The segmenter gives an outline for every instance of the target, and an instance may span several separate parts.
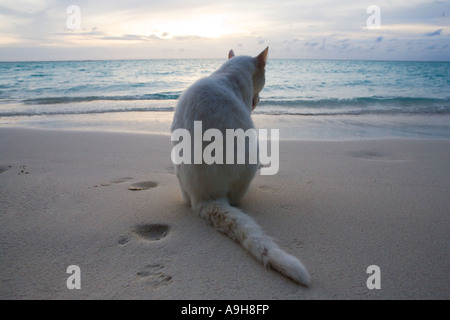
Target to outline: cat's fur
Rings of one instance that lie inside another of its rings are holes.
[[[193,211],[212,224],[214,228],[228,236],[239,243],[258,260],[266,266],[271,267],[299,283],[308,286],[310,282],[308,272],[298,259],[280,249],[270,237],[266,236],[260,226],[249,216],[236,207],[246,192],[257,170],[258,164],[249,164],[247,160],[245,164],[181,164],[175,166],[176,171],[183,197],[191,207]],[[225,138],[225,129],[241,129],[246,130],[254,127],[251,117],[251,113],[259,101],[259,94],[265,83],[265,68],[267,57],[268,47],[256,57],[242,56],[235,56],[233,51],[229,51],[229,59],[215,72],[209,76],[198,81],[186,90],[179,99],[174,116],[171,131],[182,128],[187,130],[194,136],[194,121],[202,121],[203,132],[210,128],[215,128],[221,131]],[[225,159],[226,151],[224,146],[223,154]]]

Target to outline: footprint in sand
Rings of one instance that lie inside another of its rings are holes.
[[[126,235],[122,235],[124,234],[120,235],[119,240],[117,242],[120,246],[124,246],[130,241],[130,237]]]
[[[25,165],[21,165],[21,167],[19,168],[22,170],[18,173],[19,175],[24,174],[29,174],[29,172],[27,170],[27,166]]]
[[[169,231],[169,226],[164,224],[140,224],[130,229],[131,233],[144,240],[151,241],[156,241],[166,237]]]
[[[358,151],[355,151],[350,153],[350,155],[356,158],[359,158],[367,160],[384,160],[385,156],[384,154],[377,152],[373,151],[362,150]]]
[[[158,184],[157,182],[151,181],[143,181],[145,182],[140,182],[132,184],[128,189],[128,190],[133,191],[139,191],[151,189],[151,188],[155,188]]]
[[[123,177],[125,178],[121,178],[115,179],[113,180],[108,183],[102,183],[101,186],[110,186],[112,184],[118,184],[126,182],[133,179],[134,178],[128,177]]]
[[[2,173],[6,171],[13,166],[0,166],[0,173]]]
[[[134,179],[130,177],[123,177],[125,178],[120,178],[112,180],[110,183],[113,184],[118,184],[123,183],[127,181]]]
[[[131,185],[128,189],[128,190],[133,191],[139,191],[146,190],[157,187],[159,183],[152,181],[142,181],[144,182],[139,182],[132,184]],[[125,178],[120,178],[109,181],[111,182],[106,183],[102,183],[101,186],[109,186],[115,184],[120,184],[134,179],[130,177],[123,177]]]
[[[117,244],[122,247],[129,243],[131,240],[131,235],[133,235],[140,239],[147,241],[156,241],[160,240],[165,237],[166,237],[169,231],[169,226],[164,224],[143,224],[132,227],[127,234],[121,234],[118,239]]]
[[[360,151],[354,151],[349,154],[353,157],[365,160],[375,161],[386,162],[402,162],[406,160],[396,158],[395,155],[390,154],[386,154],[376,151],[362,150],[358,150]]]
[[[171,280],[172,280],[172,276],[168,275],[163,272],[164,264],[160,263],[155,263],[153,264],[149,264],[142,268],[142,270],[137,272],[137,276],[142,279],[147,281],[147,284],[155,288],[156,288],[170,284]]]

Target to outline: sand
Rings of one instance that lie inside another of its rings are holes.
[[[312,276],[311,288],[302,287],[274,271],[264,268],[237,244],[217,232],[182,203],[177,181],[172,169],[169,136],[123,133],[77,132],[4,128],[0,130],[0,299],[450,299],[450,196],[450,140],[422,140],[400,139],[345,141],[282,141],[280,145],[280,170],[276,176],[256,176],[242,206],[285,250],[301,259]],[[66,283],[68,278],[67,267],[78,265],[81,273],[81,289],[68,290]],[[371,264],[379,267],[381,289],[369,290],[366,283],[371,274],[365,273]]]

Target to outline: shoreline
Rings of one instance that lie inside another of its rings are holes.
[[[450,182],[447,172],[450,161],[450,139],[367,139],[330,141],[284,140],[280,141],[280,170],[275,176],[256,176],[241,206],[280,246],[303,262],[312,276],[312,287],[301,287],[273,271],[265,269],[238,245],[214,230],[182,203],[179,189],[170,158],[170,137],[163,135],[12,128],[0,128],[0,231],[0,299],[234,299],[450,299],[448,272],[450,228],[448,193]],[[81,270],[81,290],[68,290],[66,268],[77,264]],[[369,275],[366,271],[370,265],[379,265],[381,272],[381,290],[369,290],[366,285]]]
[[[297,115],[275,115],[253,114],[252,118],[256,129],[280,129],[280,140],[319,141],[337,141],[385,139],[450,139],[450,114],[434,115],[371,115],[319,116]],[[123,112],[100,114],[40,115],[21,117],[0,117],[0,125],[5,128],[24,128],[46,130],[58,130],[84,132],[101,132],[134,133],[170,135],[170,128],[174,112],[156,111],[147,112]]]

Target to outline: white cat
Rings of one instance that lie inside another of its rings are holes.
[[[250,217],[236,207],[246,192],[257,170],[258,164],[251,164],[248,160],[243,164],[189,164],[183,163],[175,166],[176,171],[183,197],[190,205],[192,210],[212,224],[216,229],[239,243],[262,263],[267,267],[271,267],[301,284],[307,286],[310,282],[310,278],[306,269],[298,259],[280,249],[270,237],[266,236],[259,225]],[[202,131],[213,128],[220,130],[225,137],[225,129],[241,129],[246,130],[254,127],[251,117],[251,113],[259,101],[259,93],[265,85],[265,68],[268,52],[267,48],[256,57],[244,56],[235,56],[233,51],[229,51],[228,60],[220,68],[209,76],[198,81],[186,90],[179,99],[175,112],[171,130],[186,129],[193,137],[194,133],[194,121],[202,121]],[[192,159],[195,150],[192,146]],[[226,158],[226,151],[224,147],[223,154]],[[178,143],[173,141],[174,146]]]

